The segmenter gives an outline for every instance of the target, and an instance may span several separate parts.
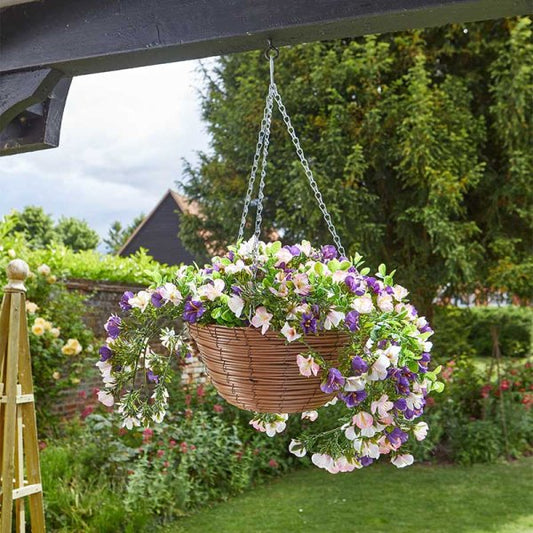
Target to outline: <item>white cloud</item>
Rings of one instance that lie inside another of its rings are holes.
[[[197,62],[193,61],[78,77],[73,80],[66,105],[59,148],[0,158],[0,216],[14,208],[21,209],[26,205],[40,205],[57,219],[60,215],[83,217],[104,237],[112,221],[117,220],[127,224],[140,212],[149,212],[167,189],[173,186],[182,171],[182,158],[195,162],[197,151],[205,151],[208,147],[208,136],[200,120],[200,106],[196,90],[202,87],[201,76],[196,72]]]

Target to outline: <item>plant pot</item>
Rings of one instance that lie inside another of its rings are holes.
[[[216,325],[201,326],[190,324],[189,329],[191,338],[197,346],[199,356],[219,394],[229,403],[242,409],[265,413],[296,413],[315,409],[323,405],[333,398],[334,394],[325,394],[320,390],[321,376],[304,377],[300,374],[296,359],[298,354],[305,354],[309,348],[317,352],[330,364],[336,364],[340,350],[346,346],[349,338],[346,334],[338,332],[326,332],[320,335],[305,337],[306,344],[296,341],[289,344],[275,332],[267,331],[264,336],[257,328],[232,328]]]

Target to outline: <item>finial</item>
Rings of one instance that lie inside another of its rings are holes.
[[[30,272],[28,264],[24,261],[20,259],[15,259],[10,262],[6,268],[7,275],[8,279],[8,283],[5,288],[8,289],[12,289],[26,291],[24,283]]]

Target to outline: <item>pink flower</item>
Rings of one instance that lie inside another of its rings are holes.
[[[281,330],[281,333],[285,336],[289,343],[301,337],[302,335],[298,333],[294,327],[289,326],[288,322],[285,322],[285,324]]]
[[[403,468],[410,465],[414,463],[414,457],[410,454],[404,454],[402,455],[395,455],[391,460],[392,464],[393,464],[399,468]]]
[[[213,407],[214,412],[218,413],[222,413],[224,410],[224,409],[221,405],[217,404],[216,403]]]
[[[299,369],[300,373],[304,376],[309,377],[312,375],[317,376],[320,369],[320,366],[315,361],[314,359],[310,354],[307,358],[300,354],[297,354],[297,362]]]
[[[357,413],[353,418],[353,422],[356,426],[360,428],[360,429],[369,428],[373,425],[374,420],[371,414],[364,411]]]
[[[261,332],[264,336],[270,325],[270,321],[273,315],[267,312],[266,308],[263,306],[261,306],[256,309],[256,313],[251,320],[252,325],[257,328],[261,328]]]
[[[268,463],[270,467],[274,468],[278,468],[279,466],[278,462],[276,460],[272,459],[270,459],[269,463]]]
[[[384,394],[378,400],[371,403],[371,411],[374,415],[377,412],[380,417],[387,417],[390,411],[393,407],[393,403],[389,401],[388,395]]]

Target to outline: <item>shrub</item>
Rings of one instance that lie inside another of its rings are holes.
[[[527,357],[533,353],[533,309],[515,306],[460,308],[453,306],[436,307],[433,321],[435,333],[433,337],[434,351],[442,360],[450,359],[458,355],[463,354],[480,357],[492,355],[492,344],[491,327],[497,327],[501,352],[504,357]]]

